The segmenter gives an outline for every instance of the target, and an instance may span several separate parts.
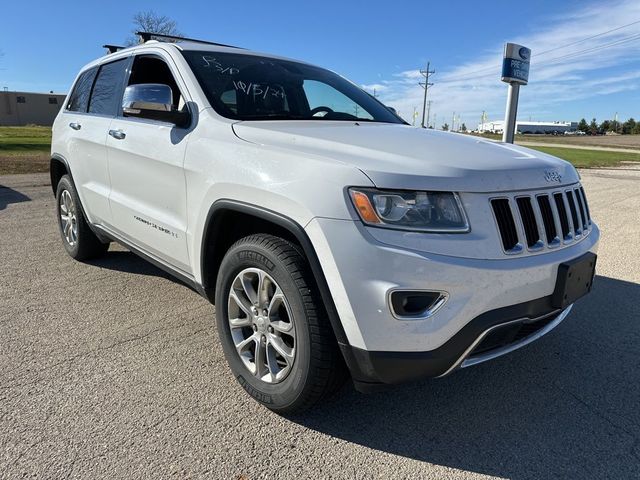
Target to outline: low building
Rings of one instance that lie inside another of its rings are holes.
[[[516,132],[522,134],[563,134],[566,132],[576,131],[578,123],[576,122],[549,122],[527,121],[516,121]],[[482,133],[487,132],[502,134],[504,130],[504,120],[487,122],[478,125],[478,131]]]
[[[36,125],[51,126],[56,116],[63,104],[66,96],[65,94],[22,92],[6,91],[0,91],[0,126],[22,126],[31,124]]]

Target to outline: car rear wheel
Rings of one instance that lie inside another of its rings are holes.
[[[296,246],[281,238],[264,234],[258,234],[241,239],[232,246],[224,257],[219,272],[216,291],[216,316],[219,335],[227,361],[236,379],[253,398],[270,409],[284,414],[302,411],[333,393],[344,382],[346,370],[313,277],[303,256]]]
[[[85,219],[78,195],[74,185],[68,175],[64,175],[60,180],[57,187],[56,196],[56,210],[59,228],[64,248],[71,257],[80,261],[91,259],[102,255],[107,251],[109,244],[101,242],[98,238],[91,230]]]

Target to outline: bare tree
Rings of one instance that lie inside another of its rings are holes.
[[[126,41],[127,46],[136,45],[139,41],[134,32],[141,31],[150,32],[159,34],[180,36],[184,35],[178,30],[176,21],[164,15],[160,15],[151,10],[148,11],[138,12],[133,18],[134,29],[132,31],[132,35]]]

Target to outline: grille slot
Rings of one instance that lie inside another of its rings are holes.
[[[531,202],[530,197],[518,197],[516,200],[517,202],[527,242],[528,248],[534,247],[540,239],[540,237],[537,223]]]
[[[591,218],[589,209],[586,197],[584,190],[584,189],[581,185],[580,190],[583,200],[585,209],[589,225],[590,223],[591,225]]]
[[[508,193],[498,198],[489,199],[498,228],[504,252],[508,254],[520,254],[527,250],[532,253],[542,250],[560,248],[564,245],[579,241],[589,233],[592,224],[584,190],[582,185],[578,184],[560,191],[549,189],[536,192]]]
[[[503,245],[504,250],[508,252],[513,250],[518,244],[518,237],[515,223],[508,199],[494,199],[491,202]]]
[[[581,234],[581,230],[580,223],[578,218],[578,214],[574,197],[573,193],[570,189],[566,194],[570,209],[571,216],[573,223],[574,234],[577,236]]]
[[[557,235],[556,227],[554,218],[553,213],[548,195],[542,195],[537,197],[538,204],[541,214],[543,220],[544,228],[546,239],[548,244],[551,244],[556,239]]]
[[[528,337],[536,333],[554,321],[558,317],[558,313],[541,319],[502,326],[495,329],[489,333],[471,353],[470,358],[477,355],[518,343],[524,340]]]
[[[561,193],[555,193],[554,196],[555,201],[559,216],[563,237],[566,238],[570,235],[570,228],[568,218],[563,196]]]
[[[574,189],[574,194],[578,204],[580,213],[581,215],[582,223],[582,227],[584,231],[588,228],[588,224],[586,212],[583,201],[582,196],[578,188]]]

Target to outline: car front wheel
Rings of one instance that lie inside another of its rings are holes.
[[[218,330],[227,361],[237,380],[253,398],[272,410],[282,413],[292,413],[306,409],[335,391],[345,379],[345,367],[314,280],[306,261],[296,246],[285,240],[271,235],[260,234],[250,236],[236,242],[225,255],[220,268],[216,291],[216,314]]]

